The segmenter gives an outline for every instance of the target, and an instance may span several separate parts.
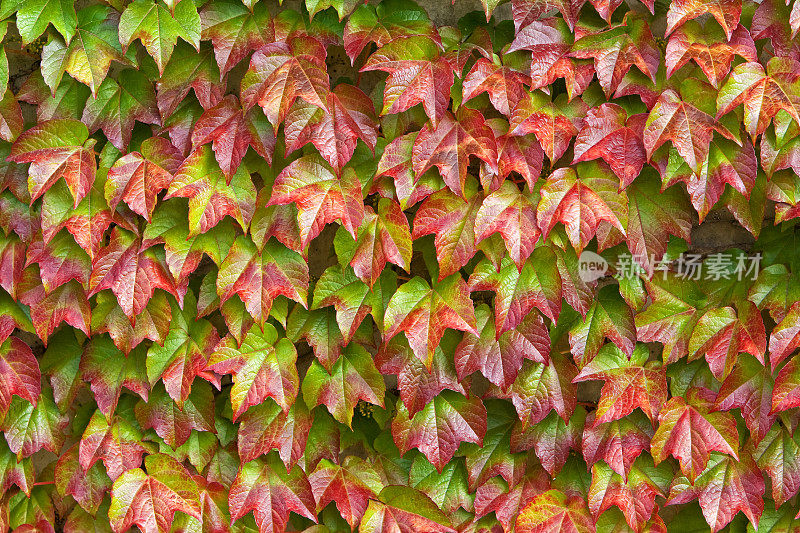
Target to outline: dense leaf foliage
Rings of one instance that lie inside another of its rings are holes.
[[[441,25],[412,0],[306,0],[283,6],[271,0],[1,0],[0,16],[0,531],[37,532],[467,533],[800,531],[800,0],[483,0],[481,10]]]

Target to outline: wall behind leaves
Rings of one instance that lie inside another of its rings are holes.
[[[797,247],[800,190],[800,0],[627,0],[490,0],[452,26],[437,25],[411,0],[309,0],[291,7],[264,0],[29,0],[1,0],[0,86],[6,87],[0,110],[0,531],[39,532],[456,532],[798,531],[800,476],[800,252]],[[723,215],[749,235],[746,247],[696,252],[692,230]]]

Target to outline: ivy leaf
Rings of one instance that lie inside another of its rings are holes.
[[[553,9],[557,9],[562,15],[564,20],[568,25],[570,30],[573,30],[576,23],[577,23],[580,10],[586,0],[514,0],[512,3],[512,15],[515,27],[518,32],[533,21],[539,18]]]
[[[688,396],[690,403],[681,397],[672,397],[659,414],[659,424],[651,444],[652,454],[656,462],[661,462],[669,455],[673,455],[679,461],[683,474],[692,479],[696,479],[706,468],[710,452],[715,451],[728,454],[739,460],[738,448],[739,438],[735,421],[729,412],[710,412],[713,403],[697,389],[693,389]]]
[[[139,152],[132,152],[118,159],[108,171],[105,187],[105,197],[111,209],[116,209],[120,201],[124,201],[134,212],[146,218],[148,222],[152,222],[152,215],[156,205],[158,194],[169,186],[183,158],[179,151],[168,141],[160,137],[153,137],[142,142]]]
[[[141,466],[143,456],[148,450],[142,442],[141,431],[130,420],[118,415],[108,420],[99,409],[92,416],[81,438],[79,446],[79,462],[84,471],[89,470],[98,460],[102,460],[108,475],[114,481],[125,472]]]
[[[772,408],[771,412],[774,413],[800,406],[800,358],[794,356],[779,372],[776,378],[775,383],[772,400]]]
[[[341,220],[343,226],[355,237],[364,216],[364,210],[361,186],[354,170],[349,169],[338,179],[322,162],[312,156],[299,158],[288,165],[277,177],[272,190],[272,195],[267,205],[280,205],[295,203],[298,209],[298,220],[301,238],[301,244],[304,248],[321,232],[325,225],[336,220]]]
[[[475,219],[481,205],[482,195],[476,192],[466,199],[447,189],[435,193],[424,200],[415,214],[412,236],[414,240],[432,232],[435,236],[434,242],[439,268],[439,281],[456,272],[468,263],[476,252]]]
[[[657,508],[655,497],[663,497],[668,490],[672,476],[672,471],[669,465],[665,464],[654,466],[650,457],[644,454],[633,463],[626,481],[603,462],[595,463],[592,467],[592,484],[590,488],[588,501],[590,509],[595,518],[612,506],[616,506],[622,511],[629,526],[636,531],[642,530]]]
[[[106,493],[111,487],[111,481],[106,473],[100,465],[94,465],[85,472],[79,462],[79,444],[75,444],[61,456],[56,464],[54,477],[58,492],[62,495],[72,495],[81,507],[90,513],[96,513]]]
[[[649,268],[662,259],[667,250],[667,245],[670,234],[690,242],[692,221],[689,206],[686,197],[678,187],[671,187],[661,192],[659,183],[649,175],[643,175],[626,189],[628,200],[628,218],[626,230],[627,245],[633,257],[645,268]]]
[[[509,135],[520,136],[532,134],[536,137],[552,165],[564,155],[572,139],[580,130],[589,107],[579,97],[568,101],[566,95],[562,95],[553,100],[540,91],[527,92],[527,97],[522,99],[513,110],[510,118]]]
[[[486,433],[486,409],[479,398],[467,398],[453,391],[443,391],[438,395],[421,411],[410,417],[404,405],[398,406],[398,413],[392,423],[392,433],[394,440],[403,455],[411,448],[418,448],[440,473],[453,456],[456,450],[462,442],[474,443],[480,446]]]
[[[723,30],[712,25],[701,26],[697,21],[687,21],[678,30],[673,32],[667,44],[665,59],[668,77],[692,60],[699,66],[714,88],[718,89],[729,73],[735,54],[750,62],[757,61],[757,51],[752,37],[745,27],[740,25],[731,30],[731,34],[728,39],[723,36]]]
[[[636,333],[633,313],[621,297],[617,288],[613,286],[605,286],[598,291],[596,298],[586,317],[571,329],[569,335],[570,349],[575,360],[583,368],[595,358],[603,345],[606,338],[612,341],[626,356],[631,357],[636,343]]]
[[[48,241],[64,227],[74,238],[76,243],[92,258],[96,256],[99,250],[105,243],[104,234],[115,218],[103,196],[103,184],[98,178],[86,195],[76,208],[74,208],[74,199],[66,183],[58,181],[43,195],[41,220],[42,226],[43,240]]]
[[[455,361],[460,381],[473,372],[480,371],[489,381],[505,390],[515,381],[524,359],[528,359],[541,363],[547,363],[550,350],[550,342],[549,333],[541,316],[535,312],[531,312],[513,329],[501,333],[498,338],[494,318],[490,309],[483,304],[475,308],[476,328],[481,334],[477,336],[470,332],[465,333],[455,352]]]
[[[167,336],[172,315],[171,307],[166,292],[155,292],[143,312],[135,317],[135,324],[132,324],[119,305],[115,295],[101,292],[96,296],[96,304],[92,311],[92,335],[108,333],[116,345],[123,353],[128,354],[145,339],[161,344]]]
[[[412,238],[407,218],[400,205],[395,201],[381,197],[378,201],[377,209],[373,211],[369,208],[365,208],[364,219],[358,231],[358,237],[349,263],[358,277],[371,288],[374,287],[387,263],[391,262],[408,272],[410,268],[412,252]]]
[[[409,485],[427,495],[443,512],[450,513],[455,512],[460,508],[473,509],[473,497],[469,494],[465,467],[462,461],[449,462],[440,475],[435,468],[422,454],[418,454],[412,463],[409,473]]]
[[[96,167],[93,150],[94,140],[88,140],[88,130],[81,122],[65,119],[43,122],[25,131],[12,146],[8,160],[17,163],[31,163],[29,171],[29,190],[33,201],[53,186],[56,181],[63,177],[74,199],[73,208],[77,208],[81,201],[89,192],[95,179]]]
[[[156,98],[152,83],[145,75],[134,69],[125,69],[119,73],[118,79],[106,78],[98,88],[95,96],[89,98],[83,112],[82,120],[88,127],[91,133],[101,129],[108,140],[119,150],[125,150],[130,143],[130,139],[136,122],[158,125],[161,123],[156,104]]]
[[[191,236],[206,232],[220,222],[226,215],[233,217],[246,232],[255,210],[256,191],[249,174],[244,167],[240,166],[231,178],[227,179],[219,165],[210,146],[203,145],[189,155],[177,170],[167,192],[165,199],[176,197],[189,198],[189,223]]]
[[[440,346],[435,352],[430,370],[418,359],[409,346],[401,337],[396,337],[381,346],[375,359],[376,366],[382,374],[392,374],[397,376],[397,384],[400,398],[411,417],[421,410],[441,392],[446,388],[466,395],[466,389],[457,376],[453,361],[445,354]]]
[[[770,362],[773,372],[777,369],[778,365],[793,353],[800,345],[800,328],[798,328],[796,317],[800,316],[800,304],[793,303],[785,316],[775,327],[770,334],[769,343]]]
[[[537,219],[541,230],[545,237],[550,233],[557,222],[564,222],[570,242],[579,254],[595,235],[601,222],[610,224],[624,235],[628,217],[628,200],[625,192],[618,192],[618,180],[605,163],[579,163],[575,168],[571,167],[558,169],[550,175],[541,190],[541,199],[538,206]]]
[[[644,144],[647,151],[648,159],[652,157],[653,152],[665,142],[670,141],[692,171],[699,176],[703,165],[709,155],[709,148],[714,131],[731,138],[730,133],[710,116],[690,103],[682,100],[679,94],[669,88],[660,96],[651,110],[644,131]]]
[[[370,56],[360,71],[370,71],[379,70],[389,73],[383,93],[383,109],[381,115],[401,113],[418,104],[422,104],[434,129],[445,116],[449,101],[450,90],[454,81],[453,67],[447,59],[441,55],[437,41],[421,34],[404,37],[399,37],[388,42]]]
[[[380,48],[397,38],[415,35],[426,36],[441,45],[441,39],[439,35],[424,9],[416,4],[397,0],[389,0],[373,6],[367,5],[357,7],[348,18],[344,30],[343,40],[345,50],[353,63],[368,44],[374,43]]]
[[[25,459],[19,460],[17,456],[11,452],[5,440],[0,440],[0,485],[3,491],[7,491],[15,484],[25,495],[30,496],[34,485],[34,472],[31,459]]]
[[[596,357],[586,364],[573,381],[578,382],[597,379],[605,381],[597,408],[595,424],[607,423],[631,414],[638,406],[652,422],[658,417],[667,401],[666,371],[658,362],[648,362],[649,351],[644,344],[637,344],[630,357],[614,345],[608,344],[601,348]]]
[[[17,2],[17,10],[16,23],[23,43],[28,44],[38,38],[46,31],[50,23],[63,37],[68,43],[75,34],[78,21],[74,5],[56,0],[36,0],[32,2]]]
[[[583,432],[582,453],[587,465],[593,465],[602,459],[611,469],[627,481],[631,467],[636,459],[641,453],[649,448],[654,431],[651,423],[642,413],[635,411],[629,415],[611,422],[599,424],[595,423],[595,413],[590,413],[586,419],[586,424]]]
[[[581,436],[586,418],[586,411],[581,407],[577,407],[567,423],[552,410],[539,424],[531,425],[522,433],[523,437],[517,437],[520,433],[512,433],[511,440],[511,451],[516,452],[519,448],[532,446],[546,471],[552,476],[557,475],[566,463],[571,451],[581,449]],[[519,438],[524,442],[514,442]]]
[[[133,54],[124,55],[118,37],[119,14],[107,6],[95,5],[79,10],[77,19],[76,38],[63,41],[59,38],[52,38],[42,51],[42,73],[47,84],[55,94],[65,72],[88,87],[95,96],[104,80],[113,61],[129,66],[136,66],[132,58]],[[61,3],[61,0],[46,0],[51,3]]]
[[[277,449],[282,461],[291,468],[296,464],[304,454],[314,418],[309,412],[301,397],[297,398],[289,411],[285,413],[279,404],[273,401],[265,401],[248,409],[239,418],[240,423],[238,435],[238,451],[242,462],[249,462],[262,455],[268,454],[270,450]]]
[[[365,317],[370,313],[378,314],[383,304],[375,293],[350,270],[335,266],[327,268],[314,287],[314,302],[311,308],[316,309],[332,305],[336,310],[336,319],[345,344],[350,342]]]
[[[638,340],[642,342],[659,342],[663,344],[663,358],[666,363],[673,363],[686,354],[691,333],[699,317],[699,312],[704,296],[694,281],[671,273],[667,273],[663,276],[656,276],[645,282],[646,289],[653,302],[648,308],[636,315],[635,319]]]
[[[468,293],[467,285],[460,276],[454,275],[445,278],[431,287],[426,281],[419,277],[415,277],[400,287],[394,294],[387,305],[384,317],[384,339],[389,340],[400,332],[404,332],[414,353],[426,366],[430,367],[435,349],[439,345],[446,328],[477,333],[473,306]]]
[[[287,154],[292,152],[311,142],[334,170],[337,175],[341,175],[343,167],[351,160],[359,138],[374,152],[377,139],[377,123],[373,104],[369,97],[358,88],[343,82],[327,93],[326,107],[322,108],[310,103],[296,102],[286,117],[285,136]]]
[[[704,354],[712,373],[719,379],[724,379],[732,370],[741,352],[748,353],[763,361],[763,355],[766,350],[766,336],[763,332],[764,325],[760,313],[754,304],[747,301],[739,305],[738,314],[732,307],[722,307],[709,310],[699,319],[690,339],[688,350],[690,360]]]
[[[295,306],[286,322],[286,330],[287,338],[294,342],[299,342],[302,338],[311,346],[317,359],[326,369],[330,369],[341,353],[342,348],[345,344],[343,336],[337,324],[335,310],[329,306],[321,309],[308,311],[303,306]]]
[[[667,25],[666,34],[668,35],[686,22],[706,14],[712,15],[723,29],[729,41],[738,24],[742,9],[742,0],[716,0],[709,2],[703,2],[695,0],[679,0],[671,5],[667,13]]]
[[[402,527],[412,527],[421,531],[429,530],[444,533],[453,533],[457,531],[449,526],[450,522],[448,518],[431,499],[419,491],[407,486],[392,485],[385,488],[380,492],[379,499],[370,500],[359,528],[360,533],[377,533],[385,531],[402,531]]]
[[[489,513],[494,512],[498,520],[505,530],[512,530],[516,519],[522,510],[535,498],[549,488],[549,475],[540,467],[525,475],[516,485],[509,487],[505,481],[498,477],[492,478],[478,488],[475,495],[475,508],[476,516],[484,516]]]
[[[89,335],[90,331],[90,305],[85,291],[80,284],[73,280],[47,293],[38,278],[32,279],[35,274],[29,268],[25,274],[27,279],[23,281],[25,287],[20,297],[20,301],[24,304],[30,306],[30,312],[31,320],[38,336],[45,342],[48,338],[63,321]]]
[[[249,68],[242,81],[241,98],[247,109],[257,104],[261,106],[273,128],[277,128],[285,119],[292,105],[299,97],[308,103],[326,109],[330,89],[327,69],[325,63],[326,51],[320,42],[310,37],[292,37],[287,41],[267,44],[254,53],[251,59]]]
[[[252,510],[259,530],[264,533],[278,533],[285,530],[291,511],[316,522],[316,502],[312,488],[304,472],[297,466],[287,471],[286,467],[273,453],[265,458],[260,458],[242,465],[230,489],[229,502],[232,520],[237,521]]]
[[[800,446],[795,435],[782,424],[774,423],[753,452],[753,457],[758,467],[768,474],[772,483],[772,496],[776,503],[776,508],[783,505],[789,499],[796,495],[800,487]]]
[[[576,389],[572,382],[578,372],[571,361],[562,356],[551,353],[548,363],[525,362],[522,368],[510,390],[511,400],[515,407],[522,425],[522,429],[526,429],[530,424],[538,424],[547,417],[552,409],[566,422],[569,420],[577,404]]]
[[[35,406],[41,393],[41,374],[38,363],[33,353],[28,345],[17,337],[12,336],[4,340],[0,346],[0,412],[5,413],[12,403],[12,395],[19,396]]]
[[[766,68],[757,62],[746,62],[734,68],[725,84],[721,88],[717,97],[717,118],[728,113],[741,104],[744,104],[744,126],[752,138],[764,132],[772,119],[781,109],[789,114],[794,121],[800,124],[800,102],[797,98],[797,81],[795,73],[799,67],[797,62],[788,58],[779,58],[775,57],[767,63]]]
[[[172,307],[169,331],[162,345],[153,343],[147,351],[146,364],[147,375],[151,388],[160,378],[164,383],[166,391],[180,408],[190,394],[195,377],[200,376],[211,382],[216,381],[206,370],[207,362],[219,339],[217,331],[210,322],[196,318],[194,309],[196,305],[193,294],[187,294],[183,310],[174,305]]]
[[[225,0],[206,5],[199,15],[202,23],[202,39],[212,41],[214,47],[216,62],[220,69],[220,73],[223,77],[250,53],[275,40],[273,25],[268,9],[264,3],[257,3],[252,6],[245,6],[240,2],[233,0]]]
[[[126,355],[116,348],[110,338],[103,336],[91,338],[87,344],[80,359],[80,377],[89,384],[99,409],[107,419],[111,419],[117,406],[123,387],[137,394],[146,401],[148,397],[149,387],[146,374],[145,359],[145,352],[143,348]]]
[[[334,503],[339,511],[351,527],[355,527],[360,523],[369,503],[370,499],[376,497],[383,487],[380,477],[365,460],[354,456],[350,456],[345,458],[341,465],[334,464],[324,458],[309,476],[309,481],[316,500],[318,509],[324,509],[327,504]]]
[[[109,516],[114,531],[124,531],[134,525],[138,526],[144,533],[156,533],[170,530],[175,512],[179,511],[199,519],[201,511],[199,501],[198,488],[186,469],[178,462],[164,454],[148,455],[144,462],[147,473],[140,469],[129,470],[114,481]]]
[[[299,254],[274,241],[267,242],[260,252],[256,246],[247,236],[240,236],[236,240],[220,266],[217,281],[217,291],[223,304],[234,295],[239,295],[249,314],[262,324],[267,320],[275,298],[281,294],[305,306],[308,298],[308,265]]]
[[[772,412],[772,404],[774,380],[768,367],[753,357],[741,353],[732,371],[723,382],[717,394],[714,405],[715,410],[723,410],[728,411],[736,408],[740,409],[753,442],[757,446],[776,421],[776,417]]]
[[[40,450],[45,449],[55,454],[59,454],[66,438],[65,430],[69,422],[67,418],[59,412],[53,400],[52,392],[46,389],[41,394],[34,405],[18,397],[12,399],[0,428],[4,432],[6,440],[11,451],[21,458],[29,457]]]
[[[192,89],[203,109],[208,109],[218,104],[223,98],[225,87],[221,80],[219,68],[213,58],[213,50],[211,46],[201,46],[199,53],[187,43],[179,43],[173,53],[165,68],[162,76],[156,84],[158,109],[166,125],[167,118],[173,115]]]
[[[135,39],[140,39],[148,53],[155,61],[162,76],[169,61],[178,38],[179,37],[191,44],[199,51],[201,22],[194,1],[180,1],[168,10],[159,2],[154,3],[147,0],[135,0],[124,9],[119,22],[119,39],[125,51]]]
[[[228,94],[221,102],[205,111],[196,122],[192,131],[192,149],[211,142],[217,161],[225,176],[228,184],[235,175],[249,147],[253,149],[270,164],[276,141],[272,127],[264,121],[264,116],[260,111],[254,110],[244,113],[236,97]]]
[[[646,155],[642,139],[645,120],[643,113],[628,117],[624,109],[617,104],[606,103],[589,110],[577,135],[575,142],[573,163],[597,159],[602,159],[609,163],[612,170],[620,179],[620,188],[627,188],[640,173],[646,160]]]
[[[136,419],[144,430],[153,429],[168,445],[174,449],[180,446],[188,440],[192,430],[214,432],[213,393],[210,384],[204,381],[198,381],[194,385],[190,394],[181,408],[176,405],[168,395],[165,389],[158,385],[153,387],[146,403],[140,401],[136,406],[135,411]]]
[[[159,288],[168,292],[177,298],[177,293],[172,280],[161,260],[157,257],[152,249],[143,249],[141,241],[132,234],[117,227],[112,231],[109,244],[100,250],[92,262],[92,273],[90,278],[91,296],[104,289],[110,289],[115,294],[124,313],[132,320],[144,310],[155,289]]]
[[[313,361],[303,380],[302,393],[306,404],[312,407],[324,404],[336,420],[350,427],[352,423],[353,411],[359,400],[382,406],[385,392],[385,386],[382,376],[377,370],[371,355],[360,345],[352,343],[341,351],[341,355],[328,372],[318,361]]]
[[[590,34],[579,39],[574,43],[571,56],[584,59],[593,58],[598,79],[607,97],[614,94],[623,78],[634,65],[655,83],[660,59],[660,52],[654,45],[654,40],[647,22],[643,18],[637,17],[632,13],[627,13],[621,25],[596,33]]]
[[[476,244],[495,233],[499,233],[503,238],[506,248],[520,271],[533,251],[540,236],[540,232],[535,215],[535,208],[530,196],[520,191],[511,182],[504,181],[500,188],[485,198],[475,218],[475,228]]]
[[[447,186],[456,194],[465,197],[465,184],[470,156],[474,156],[484,161],[493,172],[497,172],[497,150],[493,131],[485,122],[481,113],[462,107],[454,118],[451,114],[443,114],[436,126],[426,125],[416,138],[412,153],[412,163],[414,172],[418,177],[434,166],[438,168]]]
[[[667,504],[683,504],[697,498],[704,517],[714,533],[725,527],[739,511],[743,512],[754,526],[758,527],[758,522],[764,507],[763,497],[765,489],[764,480],[749,452],[742,453],[737,461],[725,454],[711,453],[708,465],[692,484],[684,477],[678,477],[673,480],[668,499]]]
[[[73,279],[77,281],[83,286],[87,286],[91,269],[89,257],[75,242],[73,238],[66,232],[61,232],[46,244],[38,239],[29,244],[27,255],[26,266],[38,263],[40,276],[46,292],[50,292],[55,288]]]
[[[262,328],[257,325],[252,326],[238,347],[233,337],[225,337],[214,350],[208,361],[208,368],[219,374],[234,374],[234,385],[231,391],[231,402],[234,420],[244,413],[248,407],[262,403],[268,397],[273,398],[282,408],[284,412],[288,411],[298,393],[299,381],[296,368],[297,353],[293,345],[285,338],[278,340],[277,332],[271,324],[265,324]]]
[[[578,533],[589,533],[595,530],[593,520],[586,507],[586,503],[582,498],[572,495],[566,495],[558,490],[552,489],[540,494],[521,510],[515,522],[515,531],[519,533],[532,533],[557,530]]]
[[[497,64],[485,58],[479,58],[464,79],[463,86],[463,100],[467,101],[484,92],[488,93],[489,98],[495,108],[503,115],[510,116],[512,110],[516,107],[517,103],[525,97],[526,90],[524,84],[528,84],[528,79],[519,72],[507,66]]]

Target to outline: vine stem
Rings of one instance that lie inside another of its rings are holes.
[[[34,486],[52,485],[56,483],[53,481],[43,481],[41,482],[37,482],[33,483],[33,487]]]

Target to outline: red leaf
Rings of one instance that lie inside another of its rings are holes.
[[[422,410],[411,417],[404,405],[398,406],[398,413],[392,423],[392,433],[394,440],[403,455],[412,448],[418,448],[436,468],[440,473],[453,456],[456,450],[463,441],[481,445],[487,428],[486,409],[479,398],[466,398],[462,395],[451,391],[444,391],[438,395]]]
[[[145,461],[146,473],[140,469],[129,470],[115,480],[112,490],[112,503],[108,513],[114,531],[125,531],[135,524],[145,533],[157,533],[170,530],[176,510],[199,519],[201,511],[198,490],[188,471],[178,462],[163,453],[147,456]]]
[[[384,90],[384,106],[381,115],[402,113],[421,102],[434,128],[445,115],[449,104],[450,90],[454,81],[453,67],[447,59],[440,57],[437,42],[425,36],[408,36],[392,40],[371,55],[361,70],[366,71],[379,70],[389,73]]]
[[[645,119],[642,114],[632,116],[628,118],[625,110],[616,104],[609,103],[590,109],[575,140],[573,163],[597,159],[602,159],[608,162],[611,168],[620,180],[620,188],[626,188],[639,175],[646,160],[646,156],[642,140]]]
[[[595,235],[601,222],[605,221],[624,234],[628,216],[628,199],[624,192],[618,192],[618,181],[605,163],[600,162],[580,163],[576,168],[570,167],[557,169],[543,185],[537,215],[539,226],[545,237],[551,232],[556,223],[560,221],[564,223],[570,243],[579,254]]]
[[[738,24],[742,8],[742,0],[714,0],[710,1],[692,0],[678,0],[670,4],[667,16],[667,25],[666,34],[669,35],[676,28],[682,25],[687,21],[701,16],[705,14],[711,14],[723,28],[729,41]]]
[[[11,404],[12,395],[16,395],[36,406],[41,390],[41,374],[38,363],[29,346],[24,342],[16,337],[8,337],[0,346],[0,412],[5,413]]]
[[[249,68],[242,81],[241,98],[247,110],[257,103],[262,107],[270,123],[276,128],[283,122],[292,105],[298,97],[313,105],[326,109],[329,90],[329,79],[325,64],[326,50],[320,42],[310,37],[304,37],[293,37],[286,42],[268,43],[252,55]]]
[[[92,272],[90,280],[91,296],[104,289],[109,289],[115,294],[124,313],[132,320],[144,310],[155,289],[160,288],[178,298],[176,288],[162,261],[158,259],[153,250],[143,249],[140,240],[133,235],[116,227],[112,232],[109,245],[101,249],[92,262]]]
[[[267,205],[280,205],[294,203],[298,206],[298,222],[300,227],[301,243],[304,248],[321,232],[325,225],[339,219],[343,226],[355,237],[364,216],[364,209],[361,185],[354,170],[350,167],[339,179],[323,163],[313,156],[306,156],[292,162],[278,175],[273,186],[272,195]]]
[[[105,195],[111,209],[115,209],[120,201],[124,201],[134,212],[144,217],[150,222],[157,200],[158,194],[169,186],[178,167],[183,158],[179,151],[168,140],[158,137],[154,137],[144,141],[141,146],[141,152],[133,152],[124,156],[115,162],[108,172],[108,180],[105,187]]]
[[[595,413],[591,413],[587,416],[586,423],[583,433],[582,452],[587,465],[592,465],[601,460],[605,461],[612,470],[627,480],[628,474],[634,461],[641,453],[649,448],[654,431],[651,422],[640,413],[634,411],[630,415],[608,423],[600,424],[595,424]]]
[[[594,522],[586,507],[586,503],[582,498],[574,496],[568,496],[557,490],[549,490],[538,496],[521,510],[516,520],[515,531],[519,533],[553,533],[557,531],[567,533],[591,533],[595,531]]]
[[[316,522],[316,503],[312,488],[304,472],[297,466],[288,471],[275,455],[271,455],[264,459],[257,459],[242,465],[230,489],[229,502],[232,520],[238,520],[252,510],[261,533],[280,533],[285,531],[290,512],[294,512]]]
[[[413,169],[416,176],[422,176],[426,171],[434,166],[438,168],[447,186],[456,194],[466,198],[465,185],[470,156],[480,157],[496,174],[497,170],[497,150],[493,131],[485,122],[481,113],[462,107],[455,118],[448,113],[441,116],[436,126],[426,125],[419,134],[414,143],[412,159]]]
[[[201,145],[212,143],[216,159],[229,184],[236,171],[250,146],[269,163],[271,163],[276,141],[272,127],[263,120],[264,116],[256,110],[243,111],[235,95],[227,95],[220,103],[204,112],[197,121],[192,132],[192,148],[196,149]]]
[[[528,359],[541,363],[547,363],[550,350],[550,341],[548,331],[540,314],[532,311],[513,329],[503,332],[497,337],[493,314],[487,306],[481,305],[476,310],[476,318],[479,335],[467,332],[456,348],[454,357],[460,381],[473,372],[480,371],[489,381],[505,390],[515,381],[524,359]]]
[[[373,104],[369,97],[358,88],[347,84],[339,84],[327,96],[326,108],[321,108],[311,104],[296,102],[286,117],[285,136],[287,154],[291,153],[310,142],[315,146],[325,160],[331,165],[337,175],[341,175],[343,167],[351,160],[359,138],[374,152],[377,139],[377,123]]]
[[[92,416],[81,438],[79,449],[79,461],[84,471],[88,470],[99,460],[103,461],[106,471],[112,480],[116,479],[124,472],[140,466],[143,456],[148,450],[141,441],[141,431],[130,421],[120,416],[115,417],[109,422],[98,409]]]
[[[742,511],[756,529],[764,506],[765,482],[753,459],[748,451],[735,460],[724,454],[712,453],[707,467],[692,485],[685,477],[677,477],[673,481],[667,504],[685,504],[697,498],[704,516],[714,533],[725,527],[739,511]]]
[[[522,422],[523,429],[527,428],[529,424],[536,424],[544,420],[551,410],[555,411],[565,422],[569,420],[577,405],[576,389],[572,382],[578,372],[570,360],[553,352],[547,364],[537,363],[525,363],[510,390],[511,399]]]
[[[455,275],[443,279],[432,288],[421,277],[414,277],[395,292],[386,308],[384,322],[384,337],[387,341],[402,331],[406,334],[410,345],[416,356],[430,368],[434,351],[439,344],[446,328],[476,332],[475,317],[472,303],[469,297],[466,282],[459,276]]]
[[[699,389],[692,389],[688,395],[690,403],[681,397],[672,397],[659,414],[659,424],[650,446],[655,462],[662,462],[669,454],[678,459],[683,473],[692,480],[696,479],[706,468],[710,452],[715,451],[726,453],[739,460],[738,449],[739,437],[735,421],[729,412],[709,412],[712,406],[711,402]]]
[[[16,141],[12,147],[8,160],[17,163],[31,163],[29,171],[29,187],[31,194],[31,200],[35,200],[48,190],[59,178],[63,177],[74,199],[73,207],[77,208],[81,200],[86,196],[95,180],[96,167],[93,149],[94,141],[88,141],[88,129],[81,123],[74,120],[63,119],[43,122],[25,131]]]
[[[638,343],[630,358],[613,344],[606,344],[592,360],[584,367],[573,381],[578,382],[590,380],[604,380],[604,384],[596,413],[595,425],[619,419],[630,414],[638,407],[653,421],[658,417],[667,399],[666,371],[658,362],[648,362],[649,352],[645,345]]]

